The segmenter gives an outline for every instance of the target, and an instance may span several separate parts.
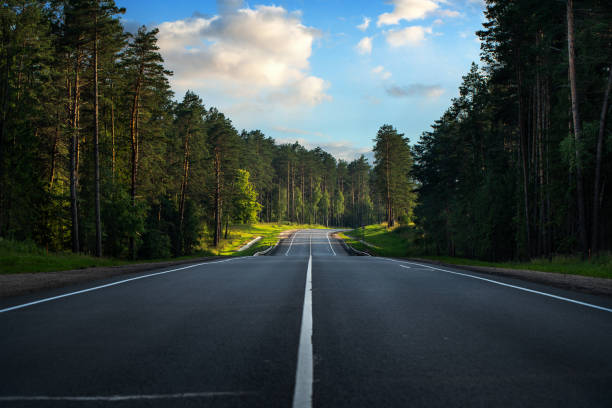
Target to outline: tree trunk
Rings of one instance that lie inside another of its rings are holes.
[[[190,132],[188,128],[185,138],[184,147],[183,176],[183,179],[181,184],[181,188],[179,204],[179,233],[181,242],[180,245],[180,251],[183,252],[183,237],[184,219],[185,203],[186,191],[188,183],[189,171],[189,140]]]
[[[131,113],[130,125],[131,147],[131,187],[130,191],[132,207],[135,207],[136,201],[136,187],[138,163],[138,124],[139,96],[141,85],[141,76],[139,76],[136,84]],[[133,260],[135,257],[135,237],[130,235],[129,246],[130,256]]]
[[[587,255],[588,247],[586,225],[583,179],[581,154],[582,128],[579,115],[579,105],[577,91],[577,85],[575,61],[575,47],[574,24],[573,0],[567,0],[567,20],[568,42],[569,71],[571,96],[572,102],[572,111],[574,131],[576,163],[578,217],[579,239],[583,257]]]
[[[221,171],[220,164],[221,158],[219,150],[215,150],[215,180],[216,184],[215,189],[215,204],[214,208],[215,218],[214,246],[216,247],[220,244],[221,226]]]
[[[115,122],[114,105],[114,101],[112,97],[111,100],[111,142],[112,150],[111,169],[112,179],[114,183],[115,176],[116,160],[115,137]]]
[[[100,196],[100,169],[99,146],[99,104],[98,100],[99,96],[98,73],[98,38],[97,27],[94,40],[94,123],[94,155],[95,177],[95,201],[96,245],[96,257],[102,257],[102,234],[101,219]]]
[[[597,142],[595,170],[594,189],[593,211],[592,216],[592,238],[591,245],[593,252],[598,252],[599,242],[598,243],[599,233],[599,217],[601,180],[601,165],[603,150],[603,143],[605,132],[607,118],[608,104],[609,96],[612,84],[612,67],[611,65],[609,72],[600,119],[600,125]]]
[[[73,97],[72,116],[72,132],[70,158],[70,194],[71,198],[72,244],[72,251],[77,254],[80,251],[79,236],[78,211],[78,202],[77,181],[78,175],[77,171],[79,126],[78,120],[79,104],[79,74],[81,58],[80,54],[76,56],[75,68],[74,91]]]

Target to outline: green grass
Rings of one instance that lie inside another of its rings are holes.
[[[26,273],[59,271],[64,270],[82,269],[90,267],[103,266],[116,266],[131,263],[123,260],[103,258],[99,258],[83,255],[77,255],[69,253],[49,253],[30,242],[19,242],[0,238],[0,274]]]
[[[528,262],[489,262],[463,258],[417,255],[413,252],[414,232],[411,227],[400,227],[393,229],[387,229],[385,224],[368,225],[364,230],[360,228],[346,233],[345,238],[346,242],[357,250],[366,251],[373,255],[393,257],[415,257],[443,262],[458,265],[466,265],[529,270],[586,276],[606,278],[612,278],[612,253],[602,254],[589,260],[583,260],[577,256],[556,256],[551,259],[535,259]],[[363,240],[371,245],[365,245],[359,240]]]
[[[228,240],[222,240],[219,248],[215,248],[204,245],[199,248],[195,254],[186,257],[163,259],[128,261],[123,259],[97,258],[92,256],[75,254],[68,252],[48,252],[31,242],[23,242],[4,239],[0,238],[0,274],[31,273],[60,271],[82,269],[93,267],[103,267],[118,266],[130,264],[181,260],[213,255],[230,256],[248,256],[275,244],[280,233],[287,230],[309,228],[314,229],[325,228],[319,225],[277,224],[255,224],[233,226],[230,231]],[[258,236],[264,237],[250,248],[244,251],[238,252],[238,248]]]
[[[319,225],[298,224],[284,223],[286,224],[265,223],[258,223],[260,224],[242,225],[237,225],[230,228],[227,240],[222,240],[218,248],[202,246],[202,248],[214,254],[229,256],[249,256],[254,254],[276,244],[281,232],[296,229],[321,229],[326,227]],[[238,249],[258,236],[264,237],[247,250],[242,251],[238,251]]]
[[[358,250],[365,251],[373,255],[381,256],[400,257],[408,256],[408,251],[411,246],[412,238],[412,234],[410,229],[401,227],[393,229],[387,229],[386,225],[381,224],[365,226],[365,230],[361,228],[350,231],[345,234],[349,237],[348,244]],[[370,245],[362,244],[361,239]]]

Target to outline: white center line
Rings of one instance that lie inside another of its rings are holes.
[[[405,262],[412,264],[439,271],[451,274],[470,278],[488,282],[502,286],[511,288],[559,300],[587,307],[612,313],[612,309],[563,297],[522,287],[501,282],[494,280],[488,279],[473,275],[451,271],[430,266],[412,262]],[[398,265],[404,268],[410,268],[410,267],[403,265]],[[391,260],[395,262],[402,262],[400,261]]]
[[[52,297],[46,298],[31,302],[15,306],[9,307],[4,309],[0,309],[0,313],[3,313],[24,308],[31,306],[56,300],[76,295],[94,291],[122,284],[129,282],[147,278],[162,275],[209,264],[221,263],[245,258],[233,258],[220,261],[207,262],[195,264],[180,268],[145,275],[119,281],[82,290],[68,293]]]
[[[288,256],[289,252],[290,251],[294,240],[296,235],[297,235],[299,231],[296,231],[293,235],[292,239],[290,243],[290,245],[285,255],[286,256]]]
[[[313,372],[313,354],[312,335],[313,331],[312,308],[312,257],[310,254],[308,264],[305,288],[304,302],[300,338],[298,352],[298,357],[294,395],[292,408],[312,408]]]
[[[331,244],[331,242],[329,238],[329,234],[331,233],[327,233],[326,236],[331,250],[334,256],[336,256],[336,254]]]

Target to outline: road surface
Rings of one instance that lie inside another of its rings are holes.
[[[381,258],[349,256],[327,230],[302,230],[282,242],[271,256],[240,258],[123,277],[0,301],[0,407],[295,407],[463,407],[467,406],[612,407],[612,299],[569,292],[532,283]]]

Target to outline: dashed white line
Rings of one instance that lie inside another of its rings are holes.
[[[551,298],[587,307],[612,313],[612,309],[572,299],[543,292],[509,284],[473,275],[451,271],[430,266],[412,262],[405,262],[412,264],[431,269],[451,274],[484,281],[498,285],[515,289]],[[403,265],[398,265],[404,268],[410,268],[410,267]],[[391,260],[395,262],[402,262],[400,261]]]
[[[298,358],[294,394],[292,408],[312,408],[313,372],[313,353],[312,336],[313,330],[312,307],[312,254],[309,257],[306,280],[302,321],[298,353]]]
[[[331,244],[331,242],[329,238],[329,234],[331,233],[327,233],[326,236],[331,250],[334,256],[336,256],[336,254]]]
[[[205,262],[171,270],[154,273],[136,277],[115,282],[86,289],[47,298],[15,306],[9,307],[4,309],[0,309],[0,313],[3,313],[24,308],[31,306],[56,300],[102,289],[134,281],[156,276],[163,275],[187,269],[209,264],[213,264],[226,262],[245,258],[233,258],[220,261]]]

